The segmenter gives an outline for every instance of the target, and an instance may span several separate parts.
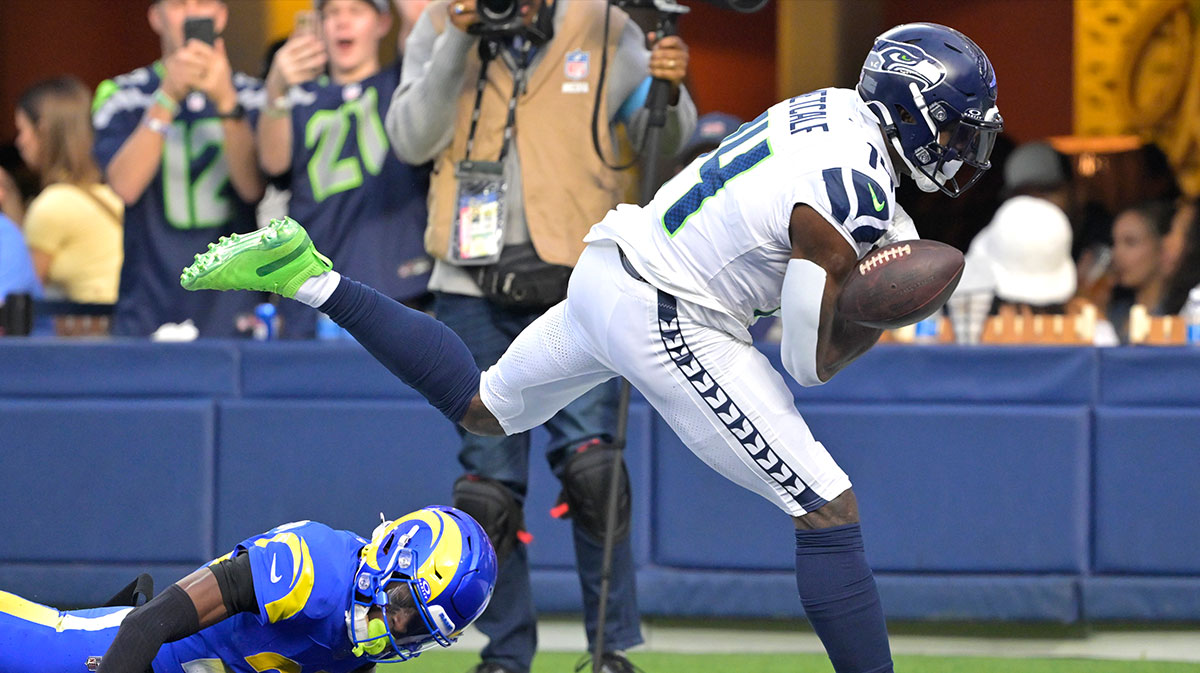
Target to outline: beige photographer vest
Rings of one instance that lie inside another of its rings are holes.
[[[603,164],[593,148],[591,132],[592,111],[599,79],[605,2],[578,0],[567,3],[553,38],[540,48],[540,62],[527,76],[527,85],[517,104],[511,152],[516,150],[522,174],[522,196],[529,235],[539,256],[548,263],[574,266],[585,245],[582,240],[587,231],[624,197],[630,183],[629,173],[613,171]],[[457,183],[454,166],[464,157],[481,65],[478,49],[471,48],[458,102],[452,143],[435,158],[428,201],[429,221],[425,236],[426,250],[437,258],[446,259],[456,206]],[[499,158],[507,112],[514,85],[512,71],[498,57],[489,65],[471,156],[472,160],[493,161]],[[613,143],[607,121],[610,117],[605,96],[600,96],[599,140],[611,162],[621,158],[611,156]],[[610,63],[628,17],[620,9],[612,12],[608,55]],[[447,26],[446,1],[437,1],[427,11],[439,34]]]

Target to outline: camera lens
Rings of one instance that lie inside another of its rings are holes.
[[[517,16],[519,8],[519,0],[479,0],[477,6],[479,13],[484,20],[491,23],[503,23],[511,20]]]

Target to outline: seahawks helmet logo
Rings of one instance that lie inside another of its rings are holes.
[[[864,66],[864,70],[896,74],[908,77],[919,83],[921,91],[927,91],[935,87],[946,78],[946,68],[936,59],[930,56],[922,49],[914,45],[886,40],[879,40],[874,48],[870,53]]]

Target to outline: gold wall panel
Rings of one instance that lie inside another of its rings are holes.
[[[1179,174],[1181,185],[1188,194],[1200,194],[1200,0],[1075,0],[1075,106],[1074,133],[1087,137],[1133,133],[1162,146]]]

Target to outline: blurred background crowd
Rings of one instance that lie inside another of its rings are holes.
[[[0,127],[0,291],[4,333],[67,336],[343,338],[336,327],[310,309],[261,297],[181,292],[175,282],[179,269],[216,237],[250,230],[286,213],[305,224],[341,269],[410,304],[451,317],[471,314],[461,297],[496,305],[480,262],[519,264],[532,253],[536,281],[569,268],[578,252],[570,241],[619,201],[639,201],[636,171],[610,168],[638,153],[642,137],[643,79],[655,73],[673,84],[668,119],[659,144],[659,183],[774,101],[820,86],[852,86],[871,36],[892,23],[925,19],[956,26],[976,39],[996,63],[1007,130],[993,154],[993,171],[957,201],[921,193],[905,180],[899,196],[924,237],[949,243],[968,255],[961,286],[940,316],[887,336],[893,341],[982,343],[1181,343],[1200,316],[1200,228],[1197,112],[1200,90],[1193,72],[1197,2],[1146,2],[978,3],[776,0],[750,15],[695,1],[679,22],[681,37],[651,41],[658,16],[651,2],[623,2],[611,29],[605,82],[598,52],[552,53],[564,32],[599,30],[580,10],[549,12],[546,44],[475,55],[476,4],[399,0],[168,0],[120,5],[73,0],[51,20],[40,2],[15,0],[0,7],[5,68],[0,75],[0,105],[11,122]],[[506,172],[500,230],[486,255],[449,244],[463,158],[492,162]],[[504,115],[522,59],[529,59],[524,91],[508,121]],[[480,129],[465,128],[472,102],[485,111]],[[755,338],[771,340],[776,328],[768,318],[754,327]],[[576,0],[562,5],[603,7],[601,0]],[[563,58],[563,66],[536,69],[547,58]],[[721,26],[735,21],[746,28],[732,35]],[[487,74],[487,58],[508,63]],[[475,102],[476,77],[488,84]],[[587,196],[561,199],[564,189]]]

